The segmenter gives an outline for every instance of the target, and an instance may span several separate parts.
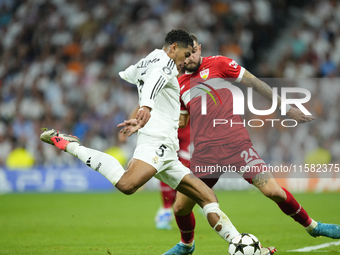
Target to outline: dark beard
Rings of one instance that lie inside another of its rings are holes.
[[[200,66],[201,63],[199,63],[194,67],[190,68],[184,67],[184,69],[188,72],[194,72],[198,70]]]

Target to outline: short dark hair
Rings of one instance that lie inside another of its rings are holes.
[[[189,33],[185,30],[181,28],[177,28],[179,29],[174,29],[167,33],[165,40],[164,46],[168,46],[171,45],[176,42],[180,48],[187,48],[189,45],[193,47],[193,41]]]
[[[198,40],[197,36],[193,33],[191,33],[189,34],[191,39],[198,44]]]

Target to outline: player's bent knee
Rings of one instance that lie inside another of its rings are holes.
[[[188,215],[190,212],[191,214],[192,209],[193,208],[189,207],[182,203],[175,203],[173,207],[173,210],[174,214],[179,216]]]
[[[119,190],[126,195],[130,195],[134,194],[137,190],[138,189],[122,189],[124,190]]]
[[[137,190],[138,189],[130,188],[124,188],[119,190],[126,195],[130,195],[134,194]]]
[[[122,181],[119,181],[116,186],[117,189],[126,195],[131,195],[135,193],[138,189],[139,187],[136,186],[131,183],[126,182]]]

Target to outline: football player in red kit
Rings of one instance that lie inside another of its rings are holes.
[[[225,87],[221,88],[211,84],[227,83],[226,79],[235,81],[252,88],[271,102],[273,93],[269,86],[257,78],[230,58],[222,56],[201,57],[201,47],[196,36],[191,34],[194,44],[193,54],[185,62],[185,74],[178,79],[180,85],[182,106],[180,121],[180,127],[185,126],[190,114],[191,128],[191,139],[194,143],[194,151],[190,161],[191,171],[210,187],[214,186],[223,172],[212,173],[204,170],[217,165],[222,166],[232,166],[236,168],[246,181],[258,188],[264,195],[274,201],[285,214],[291,217],[305,228],[312,237],[324,236],[336,239],[340,239],[340,226],[333,224],[324,224],[313,220],[288,190],[279,186],[271,173],[263,170],[266,165],[254,148],[247,131],[243,124],[243,119],[238,115],[233,115],[233,96],[231,90]],[[178,255],[191,254],[186,252],[192,245],[194,238],[195,219],[192,210],[196,202],[177,191],[176,201],[173,208],[177,224],[181,233],[181,241],[164,254]],[[310,122],[314,117],[303,114],[299,109],[288,106],[286,115],[300,123]],[[226,120],[235,125],[219,125],[213,126],[214,119]],[[206,108],[201,105],[203,90],[206,94]],[[281,99],[278,95],[278,105],[281,106]],[[249,171],[241,171],[245,168]]]

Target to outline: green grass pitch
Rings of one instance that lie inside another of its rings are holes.
[[[139,192],[131,196],[127,196],[117,192],[107,193],[61,194],[9,194],[0,196],[0,255],[21,254],[44,255],[48,254],[55,255],[63,254],[72,255],[97,255],[161,254],[176,244],[179,240],[179,234],[173,221],[173,230],[156,230],[154,226],[154,215],[160,204],[160,192]],[[263,245],[275,245],[278,250],[277,254],[302,255],[307,253],[286,251],[336,241],[328,238],[311,238],[304,229],[290,218],[284,215],[274,203],[264,197],[257,190],[238,192],[217,192],[221,207],[228,215],[240,232],[248,232],[257,236]],[[331,193],[313,194],[294,194],[298,200],[315,220],[340,224],[340,213],[339,193]],[[200,212],[195,207],[196,221],[196,248],[195,255],[226,255],[228,246],[210,227]],[[307,254],[340,253],[340,246],[334,246],[310,252]]]

